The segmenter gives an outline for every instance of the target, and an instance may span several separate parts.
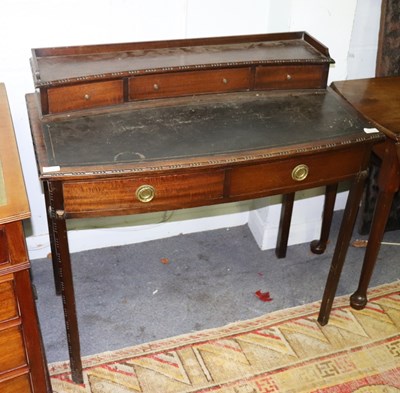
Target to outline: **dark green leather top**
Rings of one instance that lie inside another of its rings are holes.
[[[42,127],[49,166],[83,166],[167,160],[219,155],[308,144],[310,150],[320,143],[326,144],[330,141],[345,143],[346,139],[367,136],[363,130],[369,124],[356,115],[346,103],[329,90],[308,91],[245,93],[216,95],[212,98],[201,96],[187,99],[179,104],[88,115],[49,122],[43,122]]]

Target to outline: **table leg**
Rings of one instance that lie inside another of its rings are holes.
[[[338,183],[334,183],[336,184],[327,185],[325,192],[325,198],[323,211],[322,224],[320,238],[319,240],[313,240],[310,245],[311,251],[315,254],[321,254],[325,252],[330,232],[337,192],[338,187]]]
[[[75,383],[83,383],[81,355],[80,352],[80,345],[78,325],[73,284],[73,277],[69,249],[63,199],[62,187],[62,183],[57,181],[48,183],[52,231],[54,238],[54,243],[55,257],[58,265],[61,292],[64,314],[71,371],[72,379]]]
[[[343,266],[352,234],[363,190],[364,184],[368,173],[367,170],[360,172],[353,182],[350,190],[345,209],[336,245],[322,300],[318,321],[323,326],[328,323],[329,317]]]
[[[391,207],[394,195],[392,192],[379,192],[372,222],[366,250],[358,288],[350,297],[350,304],[355,309],[363,309],[367,303],[367,291],[369,284],[376,262],[388,217],[389,217]]]
[[[52,263],[53,273],[55,288],[56,295],[61,295],[61,286],[60,282],[59,271],[57,262],[55,246],[55,241],[51,213],[51,208],[49,191],[49,187],[47,181],[43,182],[45,199],[47,220],[49,233],[51,251]]]
[[[277,258],[285,258],[286,256],[288,240],[293,209],[295,193],[284,194],[282,201],[282,207],[278,232],[277,244],[275,252]]]

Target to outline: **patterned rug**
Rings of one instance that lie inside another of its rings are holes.
[[[54,392],[61,393],[174,393],[181,392],[212,393],[274,393],[278,392],[309,393],[400,393],[400,281],[369,290],[369,302],[365,310],[357,311],[349,308],[349,296],[336,298],[328,326],[322,327],[317,323],[319,302],[276,312],[251,320],[231,324],[223,327],[158,341],[84,358],[84,385],[75,385],[71,381],[67,362],[49,365]]]

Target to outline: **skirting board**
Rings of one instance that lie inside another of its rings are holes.
[[[69,248],[71,253],[94,249],[132,244],[185,234],[244,225],[248,222],[249,210],[251,205],[251,201],[243,203],[236,203],[167,212],[155,213],[133,216],[75,220],[67,221],[68,229]],[[30,260],[44,258],[51,252],[48,234],[32,236],[26,238]]]
[[[323,194],[305,199],[295,200],[294,204],[289,236],[288,245],[292,245],[310,242],[315,239],[319,239],[321,227],[324,198]],[[276,246],[281,210],[281,203],[277,204],[272,204],[267,207],[250,211],[248,224],[254,238],[261,250],[274,249]],[[334,211],[343,210],[346,203],[348,192],[337,193]]]

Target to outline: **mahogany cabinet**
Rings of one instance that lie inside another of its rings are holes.
[[[27,252],[22,221],[30,216],[29,206],[27,200],[11,118],[4,84],[0,84],[0,393],[42,393],[51,391],[48,377],[47,368],[33,294],[30,276],[30,264]]]

